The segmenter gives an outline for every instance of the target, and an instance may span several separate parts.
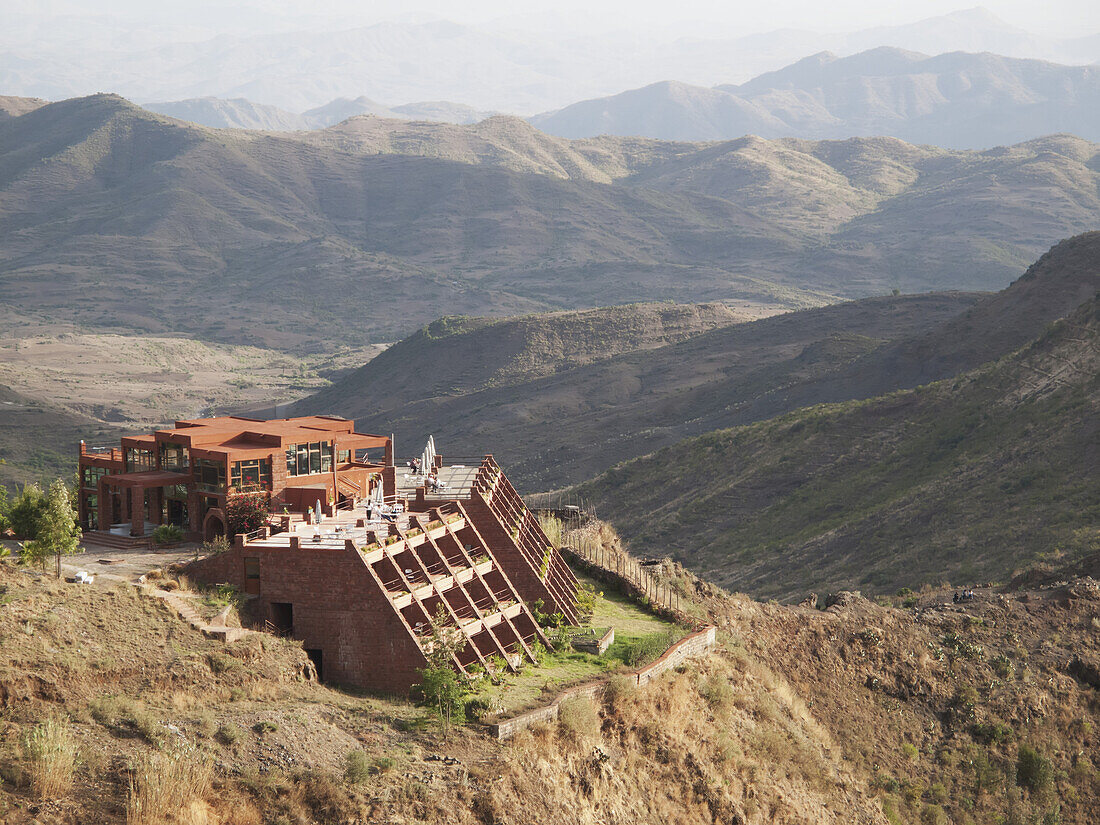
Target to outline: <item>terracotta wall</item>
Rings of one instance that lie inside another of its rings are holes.
[[[301,640],[304,648],[321,650],[324,681],[357,686],[376,691],[405,694],[409,685],[419,681],[418,669],[427,665],[421,650],[369,573],[357,550],[336,550],[240,547],[190,564],[184,573],[204,583],[229,583],[245,591],[245,558],[258,558],[260,570],[259,590],[254,615],[273,620],[272,602],[293,604],[294,637]]]

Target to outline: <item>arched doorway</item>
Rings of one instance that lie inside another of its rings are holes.
[[[220,509],[212,509],[206,514],[203,525],[203,537],[205,541],[212,541],[217,537],[226,535],[226,528],[224,516]]]

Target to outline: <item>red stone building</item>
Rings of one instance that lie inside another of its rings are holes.
[[[122,441],[122,449],[96,453],[81,448],[81,521],[87,530],[126,519],[135,533],[159,522],[185,523],[194,535],[225,531],[225,500],[240,490],[262,490],[272,498],[268,526],[235,537],[231,548],[189,564],[187,574],[199,582],[232,584],[247,596],[250,616],[273,631],[299,638],[325,680],[389,692],[406,692],[426,663],[432,621],[440,615],[467,639],[452,663],[461,674],[474,668],[515,670],[534,658],[534,645],[548,643],[536,620],[536,609],[577,625],[577,580],[491,456],[448,466],[437,455],[426,475],[395,466],[392,439],[354,433],[350,420],[316,417],[261,422],[232,417],[178,422],[176,428]]]
[[[90,450],[82,442],[79,460],[81,483],[78,518],[89,539],[109,541],[108,535],[144,536],[159,524],[178,524],[190,538],[209,538],[226,532],[226,499],[236,493],[257,493],[268,496],[275,511],[301,512],[320,501],[322,506],[352,498],[365,498],[393,458],[390,438],[354,433],[353,422],[340,418],[321,416],[265,421],[231,416],[205,419],[177,421],[174,428],[121,439],[121,448]]]

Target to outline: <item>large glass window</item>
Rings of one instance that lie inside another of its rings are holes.
[[[82,470],[82,487],[90,489],[98,489],[98,483],[100,478],[110,474],[110,470],[105,468],[93,467],[84,467]]]
[[[327,472],[332,471],[332,444],[326,441],[303,444],[288,445],[286,450],[287,468],[288,475],[296,476]]]
[[[221,494],[225,493],[226,471],[225,463],[219,460],[200,458],[195,461],[198,490],[203,492]]]
[[[254,459],[245,461],[233,462],[231,474],[231,484],[237,491],[246,491],[260,489],[269,489],[271,485],[271,460],[266,459]]]
[[[85,519],[82,527],[87,530],[98,530],[98,495],[92,495],[85,496],[85,506],[84,511]]]
[[[153,451],[149,449],[137,448],[127,448],[126,453],[126,466],[128,472],[146,471],[155,469],[155,461]]]
[[[189,454],[185,446],[167,442],[159,442],[160,465],[161,469],[175,472],[186,473],[190,472]]]

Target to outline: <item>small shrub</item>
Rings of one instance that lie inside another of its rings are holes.
[[[385,756],[379,756],[372,760],[371,768],[376,773],[384,773],[393,769],[396,765],[396,760],[393,758]]]
[[[226,552],[230,550],[231,546],[227,537],[223,535],[219,535],[208,541],[203,542],[200,548],[201,555],[214,555]]]
[[[937,804],[929,804],[924,807],[921,813],[921,821],[922,825],[947,825],[948,821],[946,814],[941,806]]]
[[[253,726],[253,731],[262,736],[266,733],[272,733],[278,731],[278,725],[270,720],[265,720],[257,723]]]
[[[1019,747],[1018,752],[1016,771],[1016,781],[1017,785],[1028,790],[1032,795],[1040,795],[1049,789],[1053,783],[1054,773],[1051,762],[1034,748],[1025,744]]]
[[[916,762],[919,758],[919,751],[917,747],[910,743],[903,743],[902,749],[903,754],[910,760]]]
[[[602,592],[597,592],[591,584],[581,582],[577,584],[576,599],[576,608],[580,623],[585,624],[591,620],[595,610],[597,598],[602,597]]]
[[[471,699],[465,703],[465,715],[468,721],[475,722],[483,722],[494,715],[503,712],[504,707],[500,697],[483,695]]]
[[[579,739],[597,737],[600,731],[600,719],[593,704],[588,698],[582,697],[563,700],[559,708],[559,723],[562,729]]]
[[[153,541],[157,544],[161,545],[174,543],[182,541],[184,537],[184,531],[179,526],[171,524],[162,524],[155,528],[152,535]]]
[[[244,736],[244,732],[240,727],[233,723],[225,723],[218,727],[215,737],[218,741],[227,746],[232,746],[239,742]]]
[[[1014,734],[1013,728],[1003,723],[992,721],[972,725],[970,731],[973,738],[985,744],[1001,744],[1011,739]]]
[[[1013,674],[1013,666],[1007,655],[1001,654],[992,659],[990,663],[997,676],[1002,679],[1009,679]]]
[[[160,723],[140,702],[124,697],[107,697],[102,699],[94,700],[89,703],[89,710],[93,719],[107,728],[116,735],[124,737],[137,736],[154,745],[159,744],[163,735],[163,729]]]
[[[344,778],[350,783],[355,784],[359,784],[367,781],[371,774],[371,763],[366,753],[361,750],[349,751],[346,757]]]
[[[637,690],[637,684],[634,678],[624,675],[615,675],[610,678],[604,687],[604,697],[608,706],[614,709],[620,709],[624,703],[634,696]]]
[[[39,799],[55,799],[66,795],[72,786],[72,779],[77,759],[77,748],[67,723],[60,719],[50,717],[24,736],[23,747],[32,789]]]
[[[700,695],[708,702],[712,709],[719,711],[725,711],[732,703],[734,690],[726,679],[717,674],[711,674],[701,681],[699,688]]]
[[[221,675],[238,671],[243,668],[242,662],[228,655],[218,652],[212,652],[207,654],[206,659],[212,673],[216,675]]]

